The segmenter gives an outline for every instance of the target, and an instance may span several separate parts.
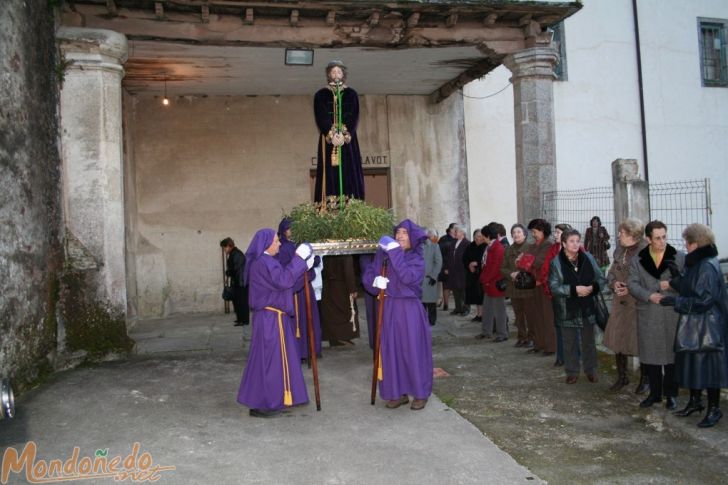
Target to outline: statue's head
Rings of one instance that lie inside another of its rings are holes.
[[[326,67],[327,82],[333,82],[337,79],[342,82],[346,82],[347,76],[347,69],[343,62],[339,60],[331,60]]]

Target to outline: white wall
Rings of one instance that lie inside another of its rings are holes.
[[[482,80],[472,82],[464,87],[465,101],[464,105],[468,172],[468,189],[471,221],[474,229],[493,221],[500,221],[509,228],[512,223],[516,222],[517,214],[513,90],[509,84],[510,72],[504,66],[500,66]],[[491,96],[484,99],[472,98]],[[505,87],[504,91],[493,95]]]
[[[728,2],[721,0],[670,1],[644,0],[639,3],[640,27],[642,46],[650,183],[679,180],[710,178],[713,213],[712,227],[718,240],[719,252],[722,257],[728,256],[728,143],[728,87],[703,87],[701,83],[700,56],[697,17],[728,19]]]
[[[611,185],[611,162],[618,158],[633,158],[642,163],[642,150],[634,32],[630,0],[586,0],[583,9],[565,21],[564,29],[567,52],[567,81],[554,82],[554,96],[556,129],[557,187],[562,190]]]
[[[642,54],[648,149],[649,177],[651,183],[710,177],[712,186],[713,225],[721,254],[728,255],[728,193],[724,188],[728,182],[728,88],[706,88],[701,85],[697,17],[728,19],[728,3],[724,0],[640,0],[638,4]],[[565,21],[568,81],[554,82],[554,99],[558,190],[566,190],[611,185],[611,162],[618,158],[635,158],[643,165],[634,28],[631,0],[585,0],[583,9]],[[515,154],[513,148],[513,97],[511,88],[487,100],[466,99],[465,106],[471,210],[471,219],[475,221],[499,218],[507,225],[515,220]],[[480,96],[496,92],[507,83],[509,72],[502,66],[483,79],[465,86],[465,95]]]

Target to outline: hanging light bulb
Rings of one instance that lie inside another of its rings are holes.
[[[164,81],[164,97],[162,102],[164,106],[168,106],[170,102],[169,103],[169,99],[167,97],[167,91],[166,76],[165,74]]]

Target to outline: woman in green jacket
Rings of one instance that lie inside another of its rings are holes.
[[[580,252],[581,236],[579,231],[573,229],[562,233],[563,247],[558,256],[552,260],[549,275],[549,285],[553,298],[554,317],[562,328],[566,377],[566,384],[575,384],[581,368],[578,347],[580,328],[581,330],[581,356],[584,371],[589,381],[593,383],[597,382],[597,359],[594,330],[596,297],[601,290],[606,287],[606,280],[593,256],[587,252]]]

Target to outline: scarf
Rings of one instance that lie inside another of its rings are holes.
[[[653,276],[657,280],[661,279],[661,275],[668,270],[669,262],[674,262],[677,252],[674,247],[668,244],[665,250],[664,255],[659,267],[656,267],[653,259],[649,252],[649,245],[644,248],[637,254],[640,259],[640,264],[642,265],[646,272]]]
[[[566,255],[562,248],[559,255],[564,283],[572,286],[591,286],[595,280],[594,268],[584,252],[577,252],[576,269]],[[578,297],[574,291],[573,294],[566,299],[566,306],[568,315],[575,317],[579,315],[585,317],[595,314],[594,292],[588,297]]]

